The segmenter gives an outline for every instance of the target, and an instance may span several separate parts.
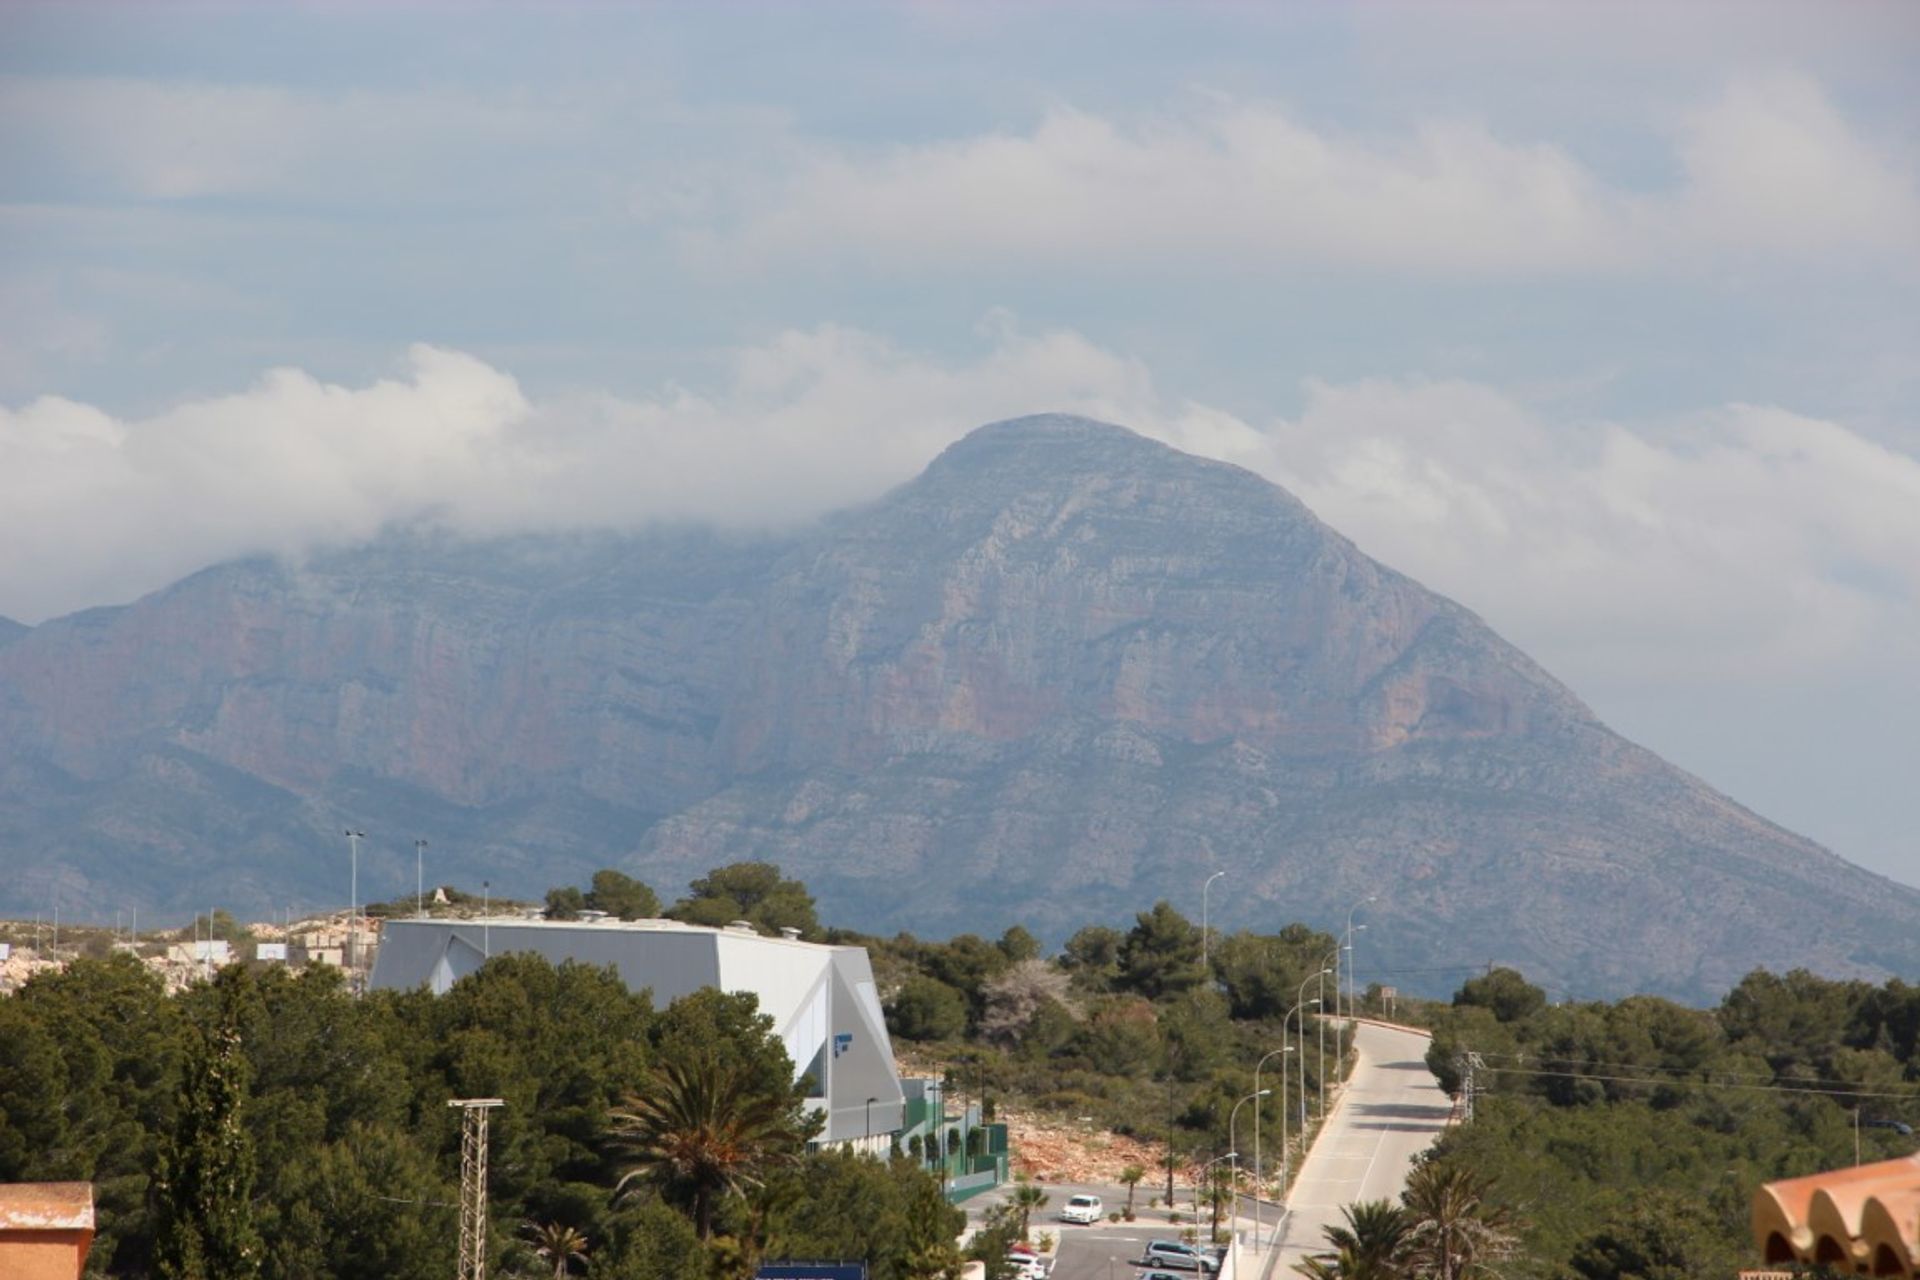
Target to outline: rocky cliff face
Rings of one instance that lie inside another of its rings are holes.
[[[888,498],[795,537],[736,542],[696,531],[470,544],[413,536],[296,567],[264,562],[219,566],[132,606],[53,621],[0,646],[0,844],[18,871],[0,886],[0,906],[67,911],[343,900],[346,822],[371,830],[360,879],[377,896],[410,885],[413,837],[432,839],[433,876],[530,894],[601,865],[621,864],[669,892],[721,860],[771,857],[814,887],[826,918],[869,930],[996,931],[1017,919],[1049,937],[1169,898],[1191,911],[1205,873],[1228,869],[1212,914],[1225,927],[1332,921],[1377,892],[1362,965],[1409,989],[1450,988],[1458,966],[1499,959],[1570,991],[1712,994],[1758,963],[1864,973],[1920,969],[1920,898],[1762,820],[1607,730],[1572,694],[1461,608],[1366,558],[1287,495],[1253,476],[1081,419],[1037,418],[981,428]]]

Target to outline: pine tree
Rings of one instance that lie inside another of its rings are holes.
[[[155,1244],[156,1273],[164,1280],[251,1280],[259,1271],[262,1249],[251,1211],[256,1157],[242,1116],[252,1074],[241,1044],[242,1010],[250,979],[236,967],[219,975],[215,1017],[189,1052],[176,1130],[161,1152],[153,1184],[159,1222]]]

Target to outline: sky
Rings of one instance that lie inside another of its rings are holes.
[[[1920,5],[1628,4],[647,4],[0,5],[0,614],[26,623],[139,596],[220,558],[351,543],[395,522],[435,521],[476,534],[687,519],[756,527],[801,521],[899,484],[973,425],[1035,411],[1082,411],[1256,471],[1289,489],[1364,550],[1479,612],[1623,731],[1768,817],[1910,885],[1920,874],[1920,240]]]

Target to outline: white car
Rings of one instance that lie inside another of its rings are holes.
[[[1103,1214],[1103,1204],[1100,1197],[1087,1194],[1077,1194],[1070,1197],[1060,1212],[1059,1217],[1060,1221],[1067,1223],[1087,1225],[1099,1222]]]
[[[1007,1259],[1012,1277],[1016,1280],[1045,1280],[1047,1273],[1045,1265],[1039,1257],[1033,1255],[1017,1254],[1009,1254]]]

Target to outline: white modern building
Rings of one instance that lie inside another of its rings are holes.
[[[384,924],[370,983],[373,989],[410,989],[425,986],[440,995],[495,954],[517,952],[614,968],[631,991],[650,989],[657,1008],[706,987],[755,994],[762,1012],[771,1016],[799,1076],[814,1081],[809,1105],[827,1116],[819,1142],[885,1153],[903,1123],[904,1099],[869,962],[863,947],[811,944],[792,937],[765,937],[743,923],[719,930],[664,920],[569,922],[498,919],[484,920],[389,920]]]

